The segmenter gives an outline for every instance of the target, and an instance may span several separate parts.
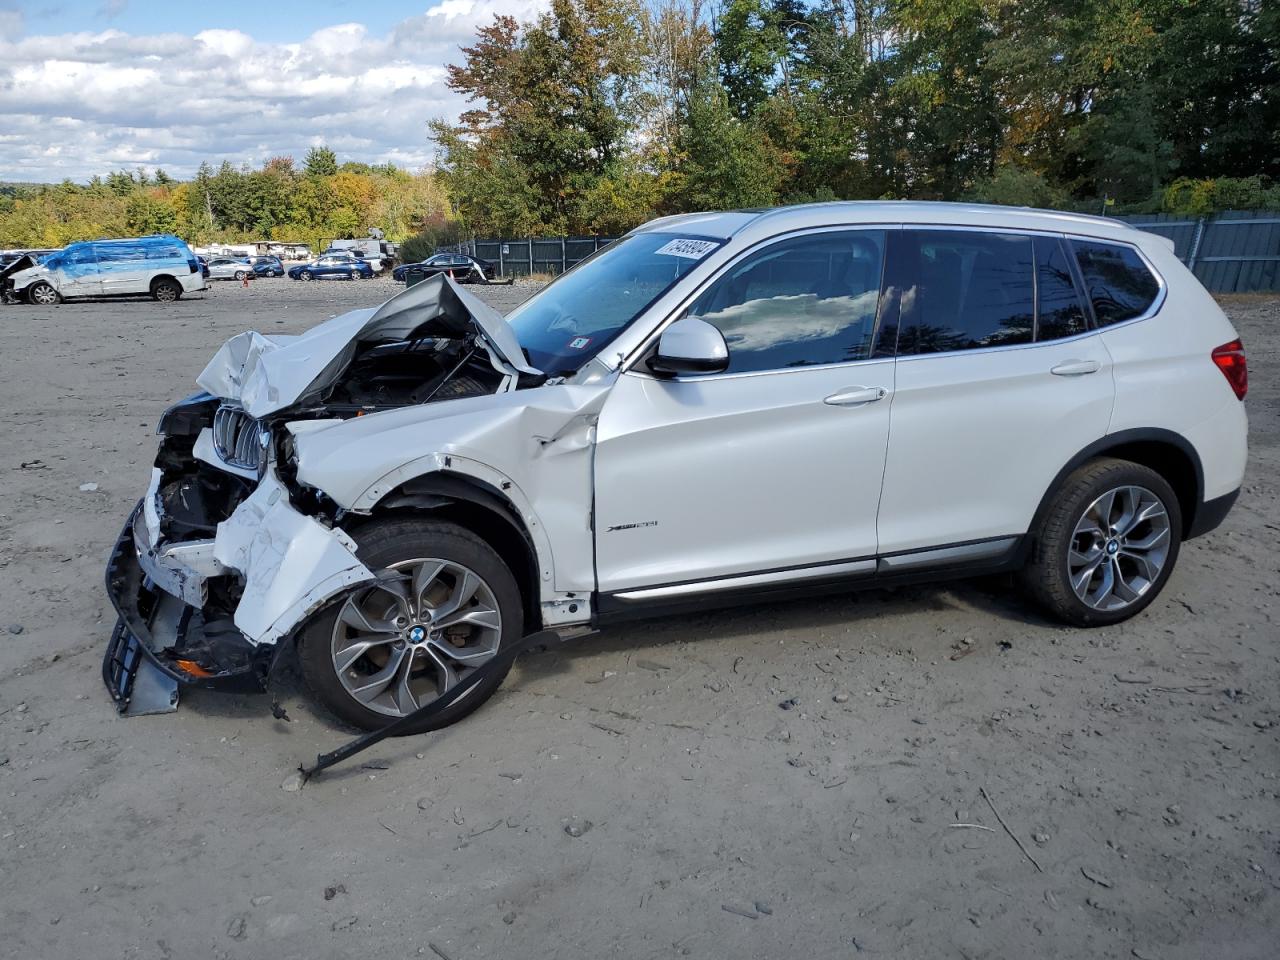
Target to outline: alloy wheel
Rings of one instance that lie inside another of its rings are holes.
[[[31,293],[31,297],[38,305],[53,305],[57,302],[58,294],[56,290],[48,284],[40,283]]]
[[[502,629],[501,612],[492,588],[475,572],[454,561],[422,557],[393,565],[375,585],[349,597],[340,609],[331,636],[332,665],[347,694],[369,709],[391,717],[403,717],[437,698],[499,651]]]
[[[1127,485],[1104,492],[1090,504],[1075,527],[1068,552],[1068,575],[1074,593],[1086,605],[1099,611],[1119,611],[1138,601],[1159,578],[1168,558],[1171,542],[1170,521],[1163,502],[1146,487]]]

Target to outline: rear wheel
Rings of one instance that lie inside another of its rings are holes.
[[[237,270],[234,274],[234,279],[238,281],[242,281],[246,278],[247,274],[244,270]]]
[[[299,656],[303,675],[314,696],[340,718],[364,729],[378,729],[428,704],[522,636],[523,618],[520,591],[512,574],[492,547],[464,528],[447,522],[397,519],[375,522],[355,532],[360,560],[381,575],[378,584],[361,588],[318,616],[302,633]],[[506,671],[478,685],[443,714],[407,732],[416,733],[449,725],[471,713],[493,694],[505,676]]]
[[[152,285],[151,292],[153,299],[159,302],[173,302],[179,299],[182,293],[182,288],[175,280],[168,278],[157,279]]]
[[[1166,480],[1150,468],[1124,460],[1102,459],[1082,466],[1066,480],[1054,498],[1037,531],[1031,560],[1022,577],[1033,596],[1057,617],[1078,626],[1098,626],[1120,622],[1137,614],[1154,600],[1170,577],[1180,549],[1182,522],[1179,500]]]
[[[44,281],[39,281],[28,288],[27,295],[29,302],[42,306],[55,305],[62,302],[62,295],[48,283]]]
[[[354,281],[358,279],[360,275],[357,271],[353,270],[348,273],[348,280]]]

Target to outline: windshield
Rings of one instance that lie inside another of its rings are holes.
[[[516,308],[506,317],[531,365],[554,377],[573,372],[605,346],[702,259],[721,245],[720,241],[669,234],[645,233],[623,238],[589,257]]]

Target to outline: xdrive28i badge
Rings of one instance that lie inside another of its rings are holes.
[[[627,530],[648,527],[653,527],[658,525],[658,520],[648,520],[646,521],[636,522],[614,525],[607,527],[606,532],[611,532]]]

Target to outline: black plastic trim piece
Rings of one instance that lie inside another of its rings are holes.
[[[1194,517],[1189,524],[1184,539],[1189,539],[1210,533],[1221,525],[1239,497],[1240,489],[1237,489],[1225,495],[1201,503],[1195,512]]]

